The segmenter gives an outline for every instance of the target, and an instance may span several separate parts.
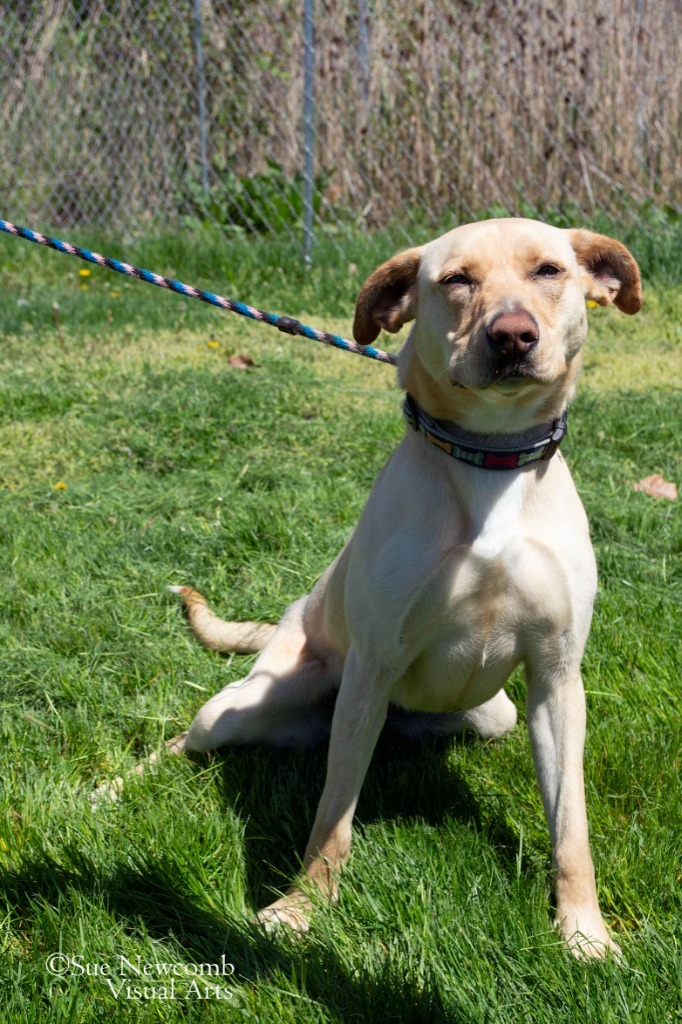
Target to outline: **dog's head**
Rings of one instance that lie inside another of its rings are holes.
[[[366,281],[358,297],[353,331],[358,343],[371,344],[382,328],[394,333],[410,320],[416,321],[400,357],[400,382],[430,414],[441,419],[456,419],[469,429],[501,432],[521,429],[549,415],[556,415],[571,397],[580,366],[579,353],[587,333],[585,297],[603,305],[614,302],[620,310],[632,314],[641,308],[641,280],[636,262],[621,242],[584,230],[563,230],[530,220],[512,218],[486,221],[460,227],[428,244],[399,254],[378,268]]]

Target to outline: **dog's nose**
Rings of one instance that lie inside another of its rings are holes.
[[[498,314],[489,325],[487,331],[487,341],[494,351],[505,360],[514,360],[523,359],[528,353],[539,341],[539,331],[537,323],[531,315],[524,311],[518,311]]]

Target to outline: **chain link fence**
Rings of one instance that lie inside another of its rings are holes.
[[[682,7],[677,0],[418,0],[411,5],[391,0],[0,0],[0,200],[4,216],[47,230],[79,225],[130,232],[197,222],[218,226],[225,234],[283,233],[310,249],[312,231],[332,237],[342,254],[348,233],[382,228],[399,244],[489,212],[504,212],[590,223],[601,217],[632,224],[654,209],[674,218],[682,213],[681,149]]]

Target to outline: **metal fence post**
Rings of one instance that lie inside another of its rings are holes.
[[[202,38],[201,0],[194,0],[194,33],[197,67],[197,81],[201,155],[201,173],[204,196],[208,198],[209,190],[207,144],[206,105],[205,100],[206,86],[203,51]]]
[[[362,102],[365,107],[368,103],[370,90],[369,34],[369,17],[367,0],[358,0],[358,47],[359,81],[360,94]]]
[[[370,113],[369,99],[370,95],[370,55],[369,16],[367,0],[358,0],[357,5],[358,31],[357,49],[358,69],[358,86],[359,90],[358,107],[356,116],[358,145],[358,170],[365,194],[362,199],[364,207],[361,217],[369,210],[365,203],[371,202],[371,188],[366,156],[367,150],[367,136]]]
[[[315,62],[314,39],[314,0],[304,0],[304,169],[304,193],[303,197],[304,217],[304,237],[303,254],[306,265],[310,266],[312,262],[312,251],[314,240],[314,152],[314,70]]]

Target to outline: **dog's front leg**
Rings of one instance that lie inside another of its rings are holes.
[[[329,749],[326,781],[304,858],[301,879],[284,896],[260,912],[259,920],[269,929],[283,923],[298,931],[307,931],[312,905],[310,887],[319,889],[326,899],[333,901],[338,897],[337,879],[350,854],[351,825],[361,787],[378,738],[386,717],[388,705],[388,687],[385,673],[368,665],[352,648],[346,659],[342,682],[335,706]]]
[[[557,673],[538,670],[528,672],[527,716],[535,767],[549,828],[553,852],[557,908],[556,923],[572,952],[581,957],[604,957],[609,950],[617,954],[619,950],[608,934],[599,909],[594,871],[589,844],[583,773],[583,755],[586,725],[584,690],[579,672]]]

